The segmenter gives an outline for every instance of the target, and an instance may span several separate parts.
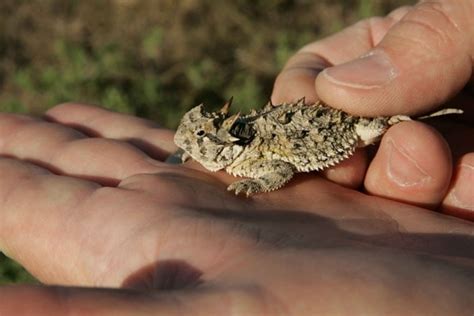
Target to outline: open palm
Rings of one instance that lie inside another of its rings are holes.
[[[43,120],[6,114],[0,116],[0,217],[0,247],[46,284],[58,284],[62,286],[13,286],[0,289],[0,316],[13,314],[60,315],[70,311],[115,315],[230,315],[375,314],[417,314],[417,309],[426,314],[462,314],[473,310],[474,276],[472,224],[418,207],[364,194],[325,180],[314,173],[299,175],[284,189],[248,199],[234,196],[224,188],[235,179],[223,173],[209,173],[195,164],[172,166],[161,161],[173,150],[172,132],[157,127],[151,122],[84,105],[70,104],[53,108]],[[388,136],[395,137],[396,125]]]

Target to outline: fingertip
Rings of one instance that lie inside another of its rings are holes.
[[[474,153],[468,153],[460,158],[455,168],[451,184],[445,199],[443,201],[441,209],[444,213],[469,220],[474,221]]]
[[[448,145],[436,130],[422,123],[412,121],[398,124],[389,129],[383,138],[378,151],[368,169],[364,183],[366,190],[371,194],[429,208],[435,208],[441,201],[445,195],[451,178],[451,155]]]
[[[276,104],[298,100],[305,96],[307,101],[313,101],[318,100],[314,86],[315,79],[321,71],[321,70],[328,66],[327,62],[321,57],[315,54],[309,53],[302,50],[290,58],[282,71],[276,78],[271,98],[272,102]]]
[[[317,99],[317,96],[314,87],[314,81],[318,73],[316,70],[308,69],[304,69],[288,69],[283,71],[276,78],[271,98],[272,104],[280,104],[286,102],[292,102],[305,97],[307,101],[313,101]]]

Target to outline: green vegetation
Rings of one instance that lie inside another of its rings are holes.
[[[60,0],[1,0],[0,5],[0,111],[40,114],[57,103],[73,101],[97,104],[114,110],[151,118],[168,127],[175,127],[181,115],[192,106],[204,101],[210,108],[216,108],[233,95],[236,106],[243,110],[264,104],[269,98],[274,78],[289,57],[304,44],[336,31],[364,17],[385,14],[397,6],[415,2],[406,0],[330,0],[310,1],[286,0],[247,0],[225,1],[199,0],[192,1],[158,0],[141,1],[135,0],[66,1]],[[0,283],[32,281],[24,271],[4,257],[0,257]]]
[[[32,277],[20,266],[13,261],[4,256],[1,252],[0,254],[0,286],[5,284],[14,283],[31,283],[36,282],[33,277]]]

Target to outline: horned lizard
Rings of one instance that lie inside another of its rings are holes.
[[[400,115],[370,118],[354,116],[321,103],[305,104],[304,98],[294,103],[286,103],[275,105],[269,103],[261,110],[245,115],[239,114],[229,115],[229,109],[232,99],[218,112],[206,112],[202,104],[193,108],[183,116],[174,138],[175,144],[184,151],[182,158],[185,162],[190,156],[211,171],[217,171],[222,169],[235,176],[249,177],[228,185],[228,191],[235,191],[235,194],[244,193],[248,196],[255,193],[272,191],[280,188],[291,179],[294,173],[320,170],[333,166],[352,155],[357,147],[362,147],[376,142],[390,126],[403,121],[412,120],[408,116]],[[457,109],[445,109],[417,119],[462,112]]]

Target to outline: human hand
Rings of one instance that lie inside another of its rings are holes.
[[[226,185],[236,180],[223,172],[210,173],[195,163],[174,166],[161,162],[174,148],[171,132],[154,126],[151,122],[87,106],[70,104],[54,108],[46,114],[50,122],[9,114],[0,114],[0,244],[0,248],[23,265],[44,284],[58,284],[62,286],[9,286],[0,288],[0,315],[63,315],[76,314],[99,315],[377,315],[395,314],[468,315],[474,308],[474,260],[472,224],[417,207],[369,195],[337,185],[314,174],[301,174],[281,190],[245,199],[226,192]]]
[[[472,75],[474,52],[474,25],[472,18],[474,11],[474,0],[440,0],[436,1],[422,1],[417,6],[399,8],[384,18],[375,17],[360,22],[334,35],[305,46],[291,58],[276,80],[272,99],[274,103],[298,99],[305,95],[308,100],[321,99],[330,105],[356,115],[371,116],[404,114],[417,115],[432,111],[441,104],[451,99],[450,106],[463,108],[466,113],[459,117],[444,117],[437,120],[453,152],[455,164],[453,168],[450,151],[444,139],[433,129],[419,122],[407,122],[396,125],[384,136],[376,155],[370,165],[362,149],[351,159],[325,172],[327,178],[350,187],[359,187],[363,183],[364,189],[371,194],[443,211],[452,215],[474,220],[474,140],[467,135],[474,135],[474,93]]]

